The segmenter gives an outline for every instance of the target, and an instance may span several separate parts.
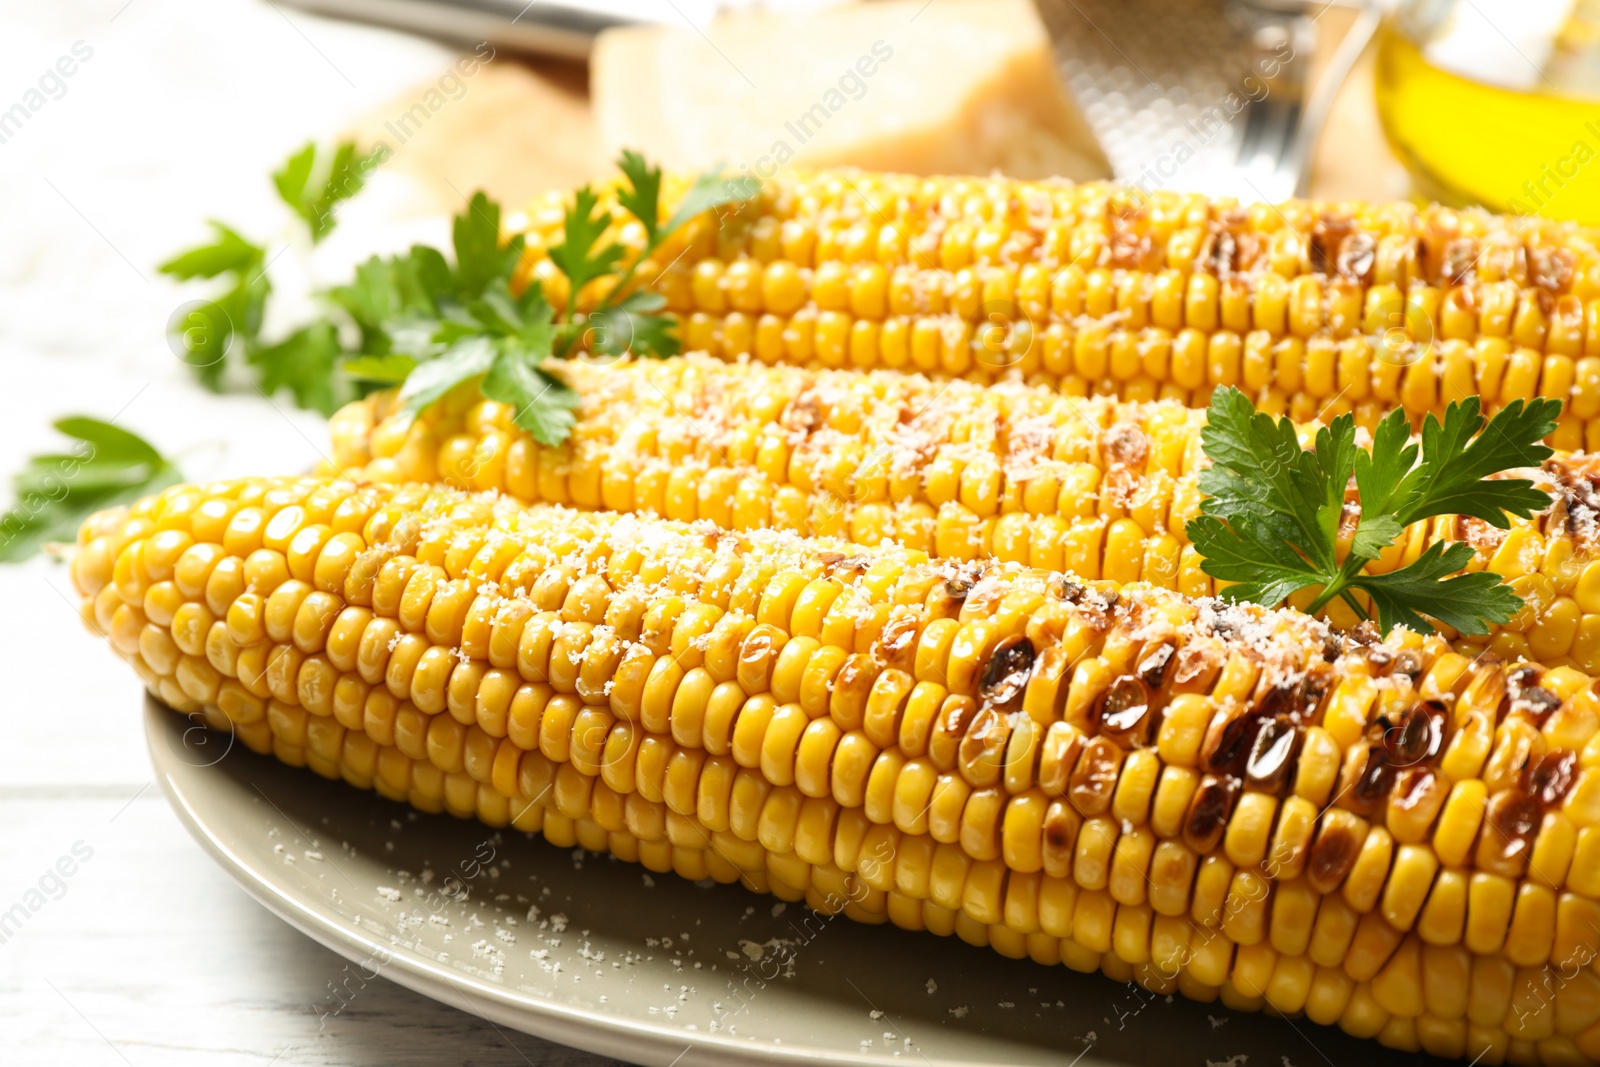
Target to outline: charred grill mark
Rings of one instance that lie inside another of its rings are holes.
[[[1555,503],[1545,515],[1544,530],[1547,534],[1563,533],[1580,541],[1586,545],[1592,545],[1595,539],[1594,517],[1600,510],[1600,474],[1593,470],[1576,468],[1572,462],[1556,458],[1549,458],[1541,466],[1542,472],[1548,476],[1553,484],[1551,495]]]
[[[1476,242],[1467,238],[1458,238],[1445,244],[1442,255],[1439,280],[1441,286],[1470,284],[1474,276],[1474,268],[1478,258]]]
[[[1076,604],[1082,600],[1085,591],[1083,586],[1060,575],[1053,577],[1049,584],[1049,592],[1058,599],[1067,603]]]
[[[1391,810],[1402,814],[1417,813],[1423,817],[1423,825],[1431,825],[1443,803],[1446,791],[1435,771],[1427,767],[1409,767],[1400,772],[1389,800]]]
[[[869,655],[855,654],[846,659],[835,677],[831,695],[834,707],[848,706],[863,707],[879,674],[878,667]]]
[[[1162,686],[1173,664],[1176,653],[1175,645],[1169,641],[1161,644],[1144,656],[1137,665],[1137,672],[1141,680],[1153,690]]]
[[[1380,737],[1386,761],[1396,767],[1408,767],[1437,756],[1442,746],[1445,725],[1448,720],[1448,712],[1441,701],[1431,700],[1413,706],[1402,712],[1398,722],[1390,723],[1380,716],[1376,724],[1384,727]]]
[[[1514,690],[1520,690],[1537,686],[1542,678],[1542,672],[1536,667],[1530,664],[1523,664],[1508,671],[1506,677],[1508,685]]]
[[[815,396],[808,392],[801,395],[792,401],[780,416],[780,424],[787,429],[800,431],[808,434],[814,431],[824,423],[825,417],[821,404]]]
[[[1104,737],[1094,737],[1087,742],[1071,777],[1068,796],[1079,812],[1091,817],[1104,813],[1109,808],[1121,767],[1122,751],[1116,744]]]
[[[1098,701],[1095,713],[1101,733],[1124,745],[1137,747],[1148,743],[1153,719],[1151,688],[1137,676],[1123,675],[1114,680]]]
[[[943,714],[942,726],[945,733],[952,737],[961,737],[965,736],[978,712],[978,705],[967,697],[952,696],[946,700],[941,710]]]
[[[867,557],[861,556],[846,556],[840,553],[832,552],[827,552],[819,555],[818,560],[822,563],[824,574],[831,577],[840,574],[849,574],[864,573],[868,570],[871,561]]]
[[[1201,752],[1201,768],[1212,774],[1241,775],[1253,741],[1257,721],[1245,711],[1218,712],[1209,724]]]
[[[1253,233],[1223,228],[1211,231],[1204,239],[1196,258],[1196,267],[1225,280],[1241,272],[1249,270],[1260,253],[1260,241]]]
[[[1444,264],[1446,247],[1458,237],[1458,227],[1453,219],[1436,219],[1430,223],[1426,231],[1419,236],[1409,239],[1415,250],[1415,258],[1421,278],[1429,284],[1440,285],[1445,275]]]
[[[1016,635],[1001,642],[989,657],[980,682],[980,694],[994,707],[1007,710],[1020,701],[1026,689],[1035,661],[1035,648],[1026,636]]]
[[[1148,456],[1149,440],[1143,430],[1135,424],[1128,422],[1120,422],[1106,430],[1103,440],[1103,449],[1109,463],[1142,473]]]
[[[1477,867],[1511,878],[1519,878],[1524,872],[1544,814],[1538,799],[1518,788],[1510,788],[1494,794],[1486,805],[1483,826],[1480,832],[1477,854]]]
[[[972,582],[963,577],[957,576],[935,584],[927,596],[927,603],[931,617],[948,618],[959,615],[973,586]]]
[[[1311,886],[1321,894],[1329,894],[1335,891],[1349,873],[1358,855],[1361,843],[1345,825],[1324,824],[1311,848],[1306,867],[1306,875]]]
[[[1059,854],[1069,854],[1075,842],[1078,821],[1075,813],[1058,802],[1051,804],[1046,813],[1043,832],[1046,849]]]
[[[1239,779],[1231,776],[1208,775],[1203,778],[1192,799],[1184,821],[1183,834],[1185,842],[1198,853],[1204,854],[1216,848],[1220,843],[1240,789]]]
[[[1339,251],[1345,241],[1356,229],[1354,221],[1347,217],[1324,214],[1314,223],[1310,241],[1310,265],[1315,274],[1330,275],[1335,273]]]
[[[1549,716],[1561,706],[1562,702],[1561,698],[1549,690],[1538,686],[1533,686],[1522,690],[1512,698],[1511,709],[1533,721],[1536,725],[1542,725]]]
[[[1381,636],[1375,625],[1369,621],[1363,620],[1354,627],[1348,634],[1348,639],[1353,645],[1368,648],[1373,648],[1381,643]]]
[[[1313,670],[1306,675],[1300,709],[1302,722],[1315,718],[1324,701],[1332,690],[1332,675],[1324,670]]]
[[[1479,657],[1479,664],[1462,691],[1459,701],[1473,708],[1494,709],[1493,714],[1497,719],[1502,716],[1510,709],[1506,671],[1500,666],[1500,660],[1491,653],[1486,653]]]
[[[885,627],[881,640],[880,647],[888,667],[909,672],[914,667],[915,652],[919,636],[919,627],[917,619],[909,614],[893,617]]]
[[[1382,746],[1370,746],[1363,755],[1356,749],[1349,764],[1354,770],[1346,796],[1347,807],[1358,815],[1371,815],[1386,797],[1394,782],[1395,768],[1385,759],[1386,753]]]
[[[1176,655],[1171,681],[1176,687],[1198,681],[1201,689],[1209,688],[1209,681],[1220,669],[1220,657],[1211,650],[1197,644],[1188,644],[1179,649]]]
[[[1521,777],[1521,788],[1533,797],[1547,810],[1559,806],[1571,789],[1577,773],[1577,753],[1566,749],[1554,749],[1532,759],[1523,769]]]
[[[1004,751],[1012,730],[994,709],[985,709],[976,718],[958,746],[959,765],[970,782],[980,788],[991,786],[999,779],[1004,758]]]
[[[1234,235],[1225,231],[1209,234],[1201,248],[1199,259],[1203,268],[1220,277],[1226,277],[1234,272],[1238,250],[1238,242]]]
[[[1280,793],[1291,777],[1290,773],[1295,765],[1302,733],[1288,716],[1280,716],[1262,723],[1257,732],[1246,763],[1246,776],[1249,784],[1265,791]]]
[[[1302,710],[1304,694],[1304,678],[1296,678],[1286,681],[1281,681],[1272,685],[1260,696],[1252,710],[1252,714],[1265,718],[1298,714]]]
[[[1153,241],[1149,234],[1141,234],[1131,230],[1119,229],[1111,234],[1108,253],[1109,265],[1115,268],[1130,270],[1148,270],[1160,266]]]
[[[1530,283],[1547,293],[1564,293],[1571,282],[1575,269],[1574,255],[1566,249],[1556,248],[1533,247],[1528,250],[1528,266]]]
[[[1351,234],[1341,245],[1335,265],[1338,275],[1355,282],[1365,284],[1369,282],[1375,265],[1377,241],[1371,234],[1363,231]]]

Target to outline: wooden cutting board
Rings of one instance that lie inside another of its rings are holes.
[[[439,213],[454,212],[473,190],[483,188],[507,205],[525,204],[533,195],[553,189],[568,189],[611,173],[610,161],[601,157],[589,105],[585,65],[564,62],[516,59],[505,51],[466,80],[466,94],[448,102],[409,135],[389,165],[414,180]],[[1372,72],[1373,56],[1370,48],[1339,94],[1315,154],[1312,195],[1321,198],[1382,200],[1402,198],[1409,192],[1406,173],[1384,140],[1375,109]],[[420,86],[379,108],[353,130],[360,140],[396,142],[394,119],[414,106],[429,87]],[[1318,19],[1317,66],[1331,54],[1354,17],[1349,9],[1330,7]]]

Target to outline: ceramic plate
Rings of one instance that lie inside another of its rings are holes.
[[[1197,1067],[1376,1067],[1423,1062],[1309,1023],[1161,997],[1093,975],[1011,959],[948,938],[831,918],[732,886],[694,884],[604,856],[564,850],[514,831],[501,832],[443,815],[433,817],[255,754],[147,700],[147,736],[158,779],[188,830],[247,891],[290,924],[352,962],[345,984],[352,990],[375,974],[508,1027],[598,1053],[649,1065],[814,1062],[833,1064],[1188,1064]]]

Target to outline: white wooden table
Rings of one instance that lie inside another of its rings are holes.
[[[202,238],[205,217],[221,217],[259,236],[272,236],[280,220],[266,175],[307,137],[328,138],[409,86],[442,72],[452,52],[384,31],[325,22],[262,3],[86,0],[52,5],[7,4],[0,18],[0,113],[8,109],[79,40],[93,52],[0,147],[0,471],[9,476],[25,455],[52,445],[51,419],[78,412],[112,417],[177,453],[192,477],[304,470],[326,445],[320,418],[250,396],[214,397],[199,392],[163,341],[165,321],[184,296],[153,269],[179,246]],[[39,560],[0,568],[0,1052],[7,1065],[438,1065],[597,1064],[600,1058],[510,1032],[377,979],[337,1014],[321,1017],[344,961],[291,929],[248,897],[187,837],[152,780],[141,733],[141,689],[129,672],[79,627],[65,567]],[[331,276],[381,239],[391,245],[444,235],[404,221],[437,210],[396,177],[382,176],[318,255]]]

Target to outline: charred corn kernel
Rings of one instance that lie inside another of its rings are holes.
[[[163,701],[232,727],[248,746],[422,807],[540,831],[559,844],[609,850],[688,877],[739,881],[827,911],[958,935],[974,943],[1245,1007],[1304,1012],[1405,1048],[1521,1041],[1563,1057],[1600,1023],[1600,982],[1585,970],[1600,952],[1600,813],[1596,813],[1594,682],[1575,668],[1459,656],[1441,638],[1402,633],[1375,645],[1293,612],[1195,602],[1156,587],[1125,586],[1115,599],[1053,573],[993,560],[956,568],[901,545],[861,546],[773,531],[737,532],[634,515],[533,506],[422,484],[282,479],[173,490],[85,527],[105,558],[74,571],[88,610],[107,615],[110,642]],[[276,501],[258,541],[204,520],[211,499]],[[382,559],[368,583],[314,582],[322,556]],[[1559,975],[1530,999],[1527,981]]]

